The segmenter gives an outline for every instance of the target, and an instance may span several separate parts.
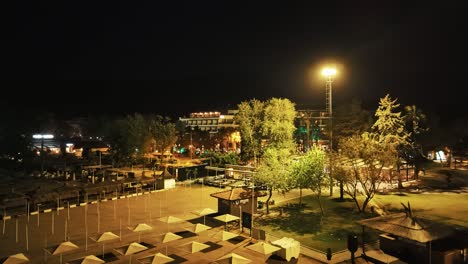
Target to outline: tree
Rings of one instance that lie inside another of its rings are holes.
[[[268,192],[268,197],[266,201],[267,214],[269,214],[269,202],[272,196],[274,190],[284,194],[291,189],[290,168],[292,153],[290,149],[286,148],[279,149],[269,146],[265,151],[263,157],[257,170],[254,176],[254,184],[258,186],[259,185],[266,185]]]
[[[135,113],[133,116],[129,115],[124,118],[118,119],[111,124],[110,134],[106,136],[111,146],[111,154],[114,162],[120,165],[127,165],[133,162],[137,159],[143,156],[148,146],[149,140],[149,133],[145,118],[140,114]]]
[[[242,102],[238,106],[239,111],[235,118],[235,122],[239,124],[239,129],[241,134],[242,156],[243,160],[248,160],[253,159],[255,164],[257,164],[257,159],[261,153],[262,131],[262,123],[264,119],[264,102],[254,99]]]
[[[266,102],[264,118],[262,128],[263,134],[268,140],[268,145],[280,149],[285,148],[290,149],[294,149],[295,146],[293,136],[295,130],[294,121],[297,115],[294,104],[288,99],[276,98],[272,98]]]
[[[354,135],[360,135],[365,132],[368,132],[372,125],[372,115],[369,111],[362,109],[362,102],[357,99],[353,99],[350,103],[346,104],[341,104],[337,106],[334,112],[333,121],[334,124],[333,129],[333,134],[338,143],[341,138],[348,137]]]
[[[167,150],[176,142],[177,138],[176,131],[176,127],[174,123],[171,123],[169,117],[164,117],[157,115],[148,117],[148,125],[149,135],[151,139],[154,143],[155,149],[163,153]]]
[[[359,212],[365,212],[367,206],[377,191],[380,185],[385,179],[383,171],[384,167],[395,164],[396,152],[391,151],[392,148],[391,143],[384,144],[380,142],[370,133],[365,133],[361,136],[355,135],[350,137],[342,138],[339,144],[342,150],[340,156],[335,165],[335,172],[342,175],[345,180],[345,191],[354,201]],[[359,202],[361,193],[364,197],[364,201],[361,203]]]
[[[379,106],[375,114],[377,118],[372,127],[372,137],[378,142],[389,149],[390,152],[395,152],[397,157],[398,156],[397,150],[407,145],[409,139],[410,133],[406,131],[405,124],[400,112],[396,112],[396,109],[400,106],[397,102],[397,98],[393,100],[388,94],[385,97],[380,99]],[[396,157],[395,161],[398,174],[398,184],[399,188],[402,188],[402,181],[399,169],[399,159]]]
[[[236,117],[236,121],[239,125],[241,135],[242,157],[245,161],[253,158],[255,164],[259,161],[257,160],[262,154],[262,141],[265,139],[268,145],[279,149],[284,148],[288,148],[293,149],[295,145],[293,139],[293,135],[295,130],[294,121],[296,114],[294,103],[287,99],[277,98],[272,98],[265,103],[255,99],[243,102],[238,105],[239,111]]]
[[[324,215],[323,207],[320,200],[322,187],[326,186],[328,183],[328,179],[324,170],[326,157],[325,153],[321,149],[314,147],[303,156],[298,159],[292,166],[291,175],[291,179],[294,187],[299,188],[300,192],[299,202],[299,206],[302,206],[302,189],[306,188],[310,188],[316,193],[322,215]]]
[[[211,166],[219,167],[223,167],[227,164],[234,164],[234,165],[238,164],[239,159],[239,155],[233,152],[224,153],[211,151],[207,151],[201,155],[204,158],[209,158],[211,161]]]
[[[403,145],[400,149],[400,154],[406,161],[410,165],[414,165],[414,174],[416,179],[418,178],[419,172],[422,168],[427,160],[424,156],[422,152],[422,146],[420,142],[421,136],[430,129],[426,125],[426,115],[422,111],[414,105],[404,106],[405,115],[402,117],[405,123],[405,127],[408,132],[410,132],[410,136],[408,138],[408,144]]]
[[[362,108],[362,102],[358,99],[352,99],[350,103],[346,104],[342,104],[338,105],[335,110],[333,120],[334,118],[333,135],[338,143],[342,138],[349,137],[355,135],[360,135],[365,132],[369,131],[372,125],[372,116],[370,112]],[[334,174],[334,178],[339,182],[340,190],[340,200],[343,201],[344,189],[343,191],[344,185],[343,180],[339,174]],[[330,155],[332,160],[336,159],[335,154],[331,152]],[[331,164],[335,164],[332,161]]]

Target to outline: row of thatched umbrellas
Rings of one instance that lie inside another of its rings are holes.
[[[130,256],[130,263],[132,255],[148,249],[145,245],[140,244],[141,233],[153,229],[150,225],[143,223],[129,229],[139,234],[138,242],[134,242],[124,246],[113,249],[123,256]],[[60,255],[60,263],[62,263],[62,255],[79,248],[78,246],[70,241],[65,241],[54,247],[45,248],[44,250],[51,255]],[[191,212],[204,218],[203,224],[198,223],[185,229],[195,234],[211,229],[211,227],[206,225],[205,216],[217,212],[209,208],[205,208]],[[168,224],[168,232],[159,237],[160,243],[165,243],[183,238],[183,237],[169,231],[169,224],[182,222],[182,219],[172,216],[168,216],[157,219]],[[266,255],[281,249],[280,248],[264,242],[259,242],[246,247],[247,248]],[[250,260],[235,253],[231,253],[218,259],[215,263],[250,263]],[[114,240],[121,238],[112,232],[105,232],[96,237],[91,237],[95,242],[102,243],[102,251],[104,257],[105,247],[105,243]],[[210,247],[209,245],[195,241],[178,246],[183,250],[192,253],[201,251]],[[152,263],[167,263],[175,260],[167,255],[167,245],[166,247],[166,255],[159,252],[150,256],[144,258]],[[13,264],[22,263],[27,263],[30,261],[22,252],[14,255],[9,256],[3,263]],[[88,255],[81,259],[69,263],[84,263],[88,264],[101,263],[105,263],[104,260],[94,255]],[[238,234],[226,231],[220,231],[212,237],[223,242],[238,236]],[[214,218],[227,224],[240,218],[229,214],[223,214]]]

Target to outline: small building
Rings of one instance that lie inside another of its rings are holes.
[[[263,197],[267,195],[265,192],[259,191],[252,191],[252,189],[246,188],[234,188],[232,189],[210,194],[210,196],[218,199],[218,214],[229,214],[237,216],[242,218],[242,213],[250,214],[251,216],[253,210],[254,215],[257,211],[257,201],[258,197]]]
[[[372,249],[369,253],[363,250],[365,258],[372,260],[377,260],[376,256],[387,254],[409,263],[419,263],[446,264],[465,263],[467,258],[468,246],[468,234],[466,230],[460,229],[423,218],[414,216],[409,206],[405,213],[399,213],[357,221],[363,226],[363,233],[365,227],[384,232],[379,237],[380,250],[384,252],[376,255]]]
[[[75,154],[75,156],[80,157],[88,157],[90,153],[100,153],[96,155],[105,154],[103,155],[107,154],[110,148],[107,144],[99,140],[87,140],[85,141],[80,141],[75,143],[67,144],[67,151]]]

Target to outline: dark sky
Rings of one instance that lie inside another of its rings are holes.
[[[11,92],[2,96],[2,106],[17,109],[45,110],[70,115],[101,112],[112,113],[154,112],[178,117],[192,111],[210,111],[234,108],[242,101],[254,98],[287,97],[300,106],[325,108],[325,81],[318,76],[321,65],[328,62],[338,66],[339,74],[333,84],[334,105],[348,101],[352,98],[361,98],[373,109],[377,108],[378,99],[388,93],[404,104],[415,104],[427,112],[436,111],[444,115],[452,112],[465,116],[466,112],[463,106],[467,72],[466,29],[463,24],[467,9],[463,7],[463,1],[454,2],[448,1],[434,3],[405,1],[321,1],[248,1],[13,1],[13,6],[5,10],[9,13],[7,27],[3,34],[2,77],[3,91]],[[28,92],[26,88],[33,88],[36,92]]]

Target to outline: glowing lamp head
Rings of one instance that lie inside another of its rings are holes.
[[[33,137],[35,139],[53,139],[54,137],[53,135],[49,134],[34,134]]]
[[[325,68],[322,71],[322,75],[328,77],[337,75],[336,74],[336,69],[332,68],[327,68],[329,67]]]

